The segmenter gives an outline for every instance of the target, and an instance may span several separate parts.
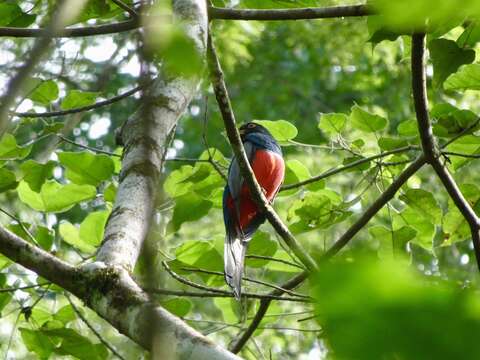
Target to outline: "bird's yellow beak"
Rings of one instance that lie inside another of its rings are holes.
[[[241,136],[245,135],[245,130],[244,129],[240,129],[239,132],[239,133]]]

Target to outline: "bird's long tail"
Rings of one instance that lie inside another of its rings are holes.
[[[241,285],[244,266],[244,262],[248,241],[238,236],[227,234],[225,242],[224,253],[224,265],[225,279],[227,283],[232,289],[237,300],[240,300],[241,294]]]

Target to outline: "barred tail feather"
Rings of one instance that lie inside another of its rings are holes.
[[[225,279],[227,283],[232,289],[237,300],[240,300],[241,294],[241,286],[244,264],[245,255],[248,242],[237,236],[230,236],[227,233],[224,250],[224,263]]]

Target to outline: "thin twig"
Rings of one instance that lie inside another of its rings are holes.
[[[120,354],[118,352],[109,342],[105,340],[101,334],[94,328],[86,318],[80,311],[76,306],[73,301],[67,293],[65,292],[64,294],[67,299],[72,307],[72,308],[76,314],[92,332],[98,339],[101,343],[107,347],[115,356],[122,360],[126,359]]]
[[[210,292],[214,294],[221,295],[225,295],[221,297],[234,297],[233,292],[229,291],[222,290],[198,284],[187,279],[175,273],[168,265],[165,261],[162,261],[162,264],[168,273],[176,280],[184,284],[197,289]],[[283,297],[278,295],[250,293],[242,293],[241,296],[245,298],[267,299],[270,300],[281,300],[301,302],[311,302],[311,300],[309,299],[297,297],[289,297],[291,298]],[[277,290],[281,295],[284,291]],[[151,292],[156,292],[155,289],[150,289]]]
[[[478,159],[480,158],[480,154],[469,154],[454,152],[446,151],[442,151],[442,153],[443,155],[452,156],[462,157],[467,158]]]
[[[262,285],[268,287],[272,288],[277,289],[285,293],[295,296],[303,298],[311,299],[309,296],[297,293],[292,291],[288,289],[283,288],[274,284],[243,276],[242,279],[248,282],[250,282]],[[223,277],[226,275],[222,272],[212,271],[203,269],[186,267],[182,267],[181,270],[201,273],[214,275]]]
[[[38,113],[32,112],[12,112],[11,114],[18,117],[38,118],[39,117],[46,118],[62,116],[88,111],[96,109],[115,103],[132,95],[142,90],[151,84],[150,82],[149,84],[137,86],[134,88],[116,96],[109,99],[103,100],[90,105],[70,109],[66,110],[47,112]]]
[[[255,255],[251,254],[253,255],[246,255],[245,258],[257,259],[262,260],[272,261],[281,263],[294,267],[304,270],[306,269],[302,266],[297,264],[296,263],[281,259],[267,256],[257,255]]]
[[[458,134],[452,138],[447,141],[446,143],[441,146],[441,148],[445,148],[449,145],[457,140],[462,137],[474,130],[480,123],[480,116],[477,120],[468,127],[463,130]]]
[[[2,208],[0,208],[0,212],[4,213],[6,215],[15,221],[21,228],[25,233],[27,236],[34,244],[39,245],[37,241],[30,231],[26,227],[19,218],[18,218],[12,214]]]
[[[19,290],[23,290],[35,288],[42,287],[46,285],[50,285],[52,283],[50,282],[46,282],[44,283],[31,285],[16,287],[4,288],[0,288],[0,293],[13,292]]]
[[[327,171],[319,175],[303,181],[296,183],[282,186],[280,191],[284,191],[300,187],[301,186],[313,183],[353,168],[365,163],[394,154],[405,152],[418,149],[418,147],[409,145],[409,146],[402,147],[368,157],[364,158],[358,160],[338,168],[334,168]]]
[[[55,134],[57,137],[63,141],[78,147],[97,153],[105,154],[110,156],[117,157],[121,158],[121,156],[122,155],[111,152],[96,148],[81,144],[67,138],[60,134]]]

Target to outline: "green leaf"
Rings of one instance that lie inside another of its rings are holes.
[[[187,241],[175,250],[176,260],[191,267],[215,271],[223,271],[223,258],[216,246],[215,242],[211,241]],[[213,275],[207,275],[207,279]]]
[[[316,229],[325,229],[344,220],[351,214],[342,208],[343,203],[341,197],[334,191],[328,189],[324,189],[314,192],[308,192],[303,199],[295,201],[289,208],[288,213],[287,220],[293,223],[291,227],[292,232],[299,233],[309,231]]]
[[[187,315],[191,310],[193,306],[192,302],[190,300],[182,298],[176,298],[165,301],[162,301],[161,304],[166,310],[179,317],[183,317]]]
[[[113,183],[111,183],[105,188],[104,193],[104,197],[105,201],[107,201],[111,203],[113,203],[115,200],[117,192],[117,188],[115,184]]]
[[[279,142],[287,142],[293,139],[297,136],[298,132],[297,128],[291,123],[287,121],[283,120],[272,121],[268,120],[255,120],[253,121],[267,128],[274,138]]]
[[[86,253],[92,253],[101,243],[103,238],[105,226],[111,211],[104,210],[104,211],[91,212],[86,217],[81,224],[79,228],[67,221],[62,221],[59,227],[59,231],[64,241],[73,246]]]
[[[59,226],[59,233],[65,242],[82,251],[86,253],[91,253],[95,251],[95,248],[91,245],[85,242],[80,238],[79,229],[68,221],[62,221]]]
[[[33,23],[36,19],[36,15],[31,15],[24,13],[20,7],[16,3],[12,2],[3,1],[0,5],[0,26],[19,27],[27,27]]]
[[[463,241],[471,238],[471,232],[468,224],[464,217],[460,212],[453,201],[449,197],[448,204],[448,210],[444,217],[443,227],[444,239],[442,246],[446,246],[451,245],[457,242]],[[480,210],[480,189],[475,184],[463,184],[459,186],[462,193],[468,202],[477,214]]]
[[[18,184],[15,174],[11,171],[4,168],[0,168],[0,193],[3,192],[14,189],[16,188]]]
[[[186,194],[190,191],[193,186],[193,183],[186,180],[192,175],[195,167],[188,165],[182,165],[179,169],[175,170],[170,173],[165,181],[164,186],[164,190],[169,196],[173,198],[181,196]]]
[[[457,43],[451,40],[443,39],[434,39],[429,44],[429,49],[434,69],[434,74],[433,78],[434,86],[440,87],[450,74],[455,73],[461,65],[472,63],[475,59],[475,51],[468,49],[462,49],[458,47]]]
[[[214,248],[213,242],[201,241],[187,241],[176,249],[175,253],[176,259],[186,264],[194,266],[198,260],[208,252]]]
[[[417,231],[413,228],[409,226],[404,226],[396,230],[393,230],[383,226],[373,226],[368,229],[370,236],[379,242],[379,257],[382,259],[387,259],[391,258],[396,259],[399,257],[407,257],[406,244],[416,236]]]
[[[53,315],[53,319],[56,320],[60,321],[65,325],[73,321],[77,318],[77,316],[72,306],[70,305],[66,305],[61,308]]]
[[[449,137],[457,135],[467,128],[474,124],[477,120],[476,114],[468,110],[459,109],[448,103],[441,103],[434,106],[431,111],[432,118],[436,119],[436,124],[434,124],[434,133],[438,136]],[[444,131],[441,134],[440,131]]]
[[[417,136],[418,132],[418,126],[416,120],[408,120],[401,122],[397,127],[397,131],[400,136],[410,137]]]
[[[205,216],[209,212],[213,205],[211,201],[206,200],[194,193],[188,193],[190,194],[183,195],[175,199],[175,206],[174,210],[171,224],[173,228],[172,231],[177,231],[184,222],[189,222],[198,220]]]
[[[357,260],[351,261],[328,262],[313,278],[311,292],[316,300],[315,313],[319,323],[325,331],[326,344],[337,359],[369,360],[374,359],[475,359],[480,357],[480,350],[475,342],[480,328],[480,302],[474,291],[459,288],[454,282],[441,281],[437,278],[433,281],[413,269],[392,261]],[[445,339],[445,324],[448,324],[447,342]]]
[[[68,210],[76,204],[94,198],[96,195],[96,189],[89,185],[80,185],[72,184],[62,185],[52,180],[44,183],[39,194],[33,191],[32,191],[26,182],[21,181],[18,188],[18,192],[20,200],[35,210],[45,212],[63,212]]]
[[[104,154],[95,154],[88,151],[83,152],[62,152],[58,153],[59,161],[67,170],[66,175],[68,179],[77,184],[88,184],[96,186],[103,181],[110,179],[114,172],[114,164],[112,158]]]
[[[28,97],[35,102],[39,103],[43,105],[49,105],[50,103],[58,98],[59,92],[58,86],[55,81],[51,80],[44,81],[37,87],[35,89]]]
[[[26,329],[28,328],[19,328],[23,342],[27,349],[31,352],[35,353],[39,359],[48,359],[54,350],[55,349],[55,345],[50,338],[41,331]]]
[[[66,96],[63,100],[60,105],[62,110],[69,110],[69,109],[82,107],[94,104],[98,94],[97,92],[85,92],[77,90],[70,90]]]
[[[39,163],[33,160],[28,160],[21,164],[20,167],[23,176],[23,180],[28,183],[31,189],[36,192],[40,192],[41,187],[45,182],[49,178],[52,176],[54,168],[56,164],[54,161],[49,161],[45,164]]]
[[[388,125],[388,120],[378,115],[374,114],[362,109],[358,105],[354,105],[351,110],[350,119],[353,127],[361,131],[369,133],[373,133],[382,130]]]
[[[403,147],[408,145],[408,143],[405,139],[401,138],[386,137],[382,137],[378,140],[378,144],[381,150],[388,151]]]
[[[100,245],[102,241],[104,233],[105,226],[111,211],[103,210],[105,211],[101,211],[93,212],[89,213],[80,226],[79,235],[82,240],[86,243],[95,247]]]
[[[329,114],[321,114],[319,119],[318,128],[328,136],[332,136],[341,133],[344,129],[348,119],[348,115],[341,113],[331,113]]]
[[[480,90],[480,64],[471,64],[469,65],[465,65],[460,68],[459,71],[449,76],[444,83],[444,90]]]
[[[405,226],[408,226],[416,230],[417,232],[416,236],[411,240],[411,243],[414,243],[431,252],[433,248],[433,240],[435,233],[435,225],[431,223],[431,219],[421,216],[417,211],[408,207],[399,214],[393,214],[393,228],[396,230],[401,228]]]
[[[432,193],[422,189],[408,189],[404,194],[399,197],[400,199],[413,209],[421,216],[428,220],[432,220],[434,224],[441,224],[442,212],[440,206],[434,197]]]
[[[22,159],[29,155],[32,145],[24,147],[18,146],[15,137],[11,134],[6,133],[0,141],[0,160],[7,160]]]
[[[9,304],[12,299],[12,294],[7,292],[5,293],[0,293],[0,318],[1,316],[2,310]]]
[[[44,250],[50,251],[51,247],[52,247],[55,236],[54,231],[43,226],[38,226],[36,231],[35,238],[40,245]]]
[[[467,154],[471,155],[480,154],[480,137],[472,135],[467,135],[462,137],[447,147],[447,151],[458,152],[458,153]],[[474,159],[462,157],[453,156],[450,158],[453,168],[453,169],[457,170],[464,166]]]
[[[55,352],[61,355],[71,355],[82,360],[101,360],[106,359],[108,355],[108,351],[103,344],[94,344],[87,338],[70,328],[56,328],[52,329],[46,329],[41,331],[48,336],[55,337],[61,339],[61,343],[60,347],[56,348]]]
[[[476,21],[472,21],[465,29],[464,31],[457,40],[457,43],[460,48],[470,47],[473,48],[480,39],[480,25],[477,19]]]
[[[383,17],[379,15],[369,16],[367,19],[367,24],[369,36],[368,42],[372,43],[374,47],[379,43],[385,40],[391,41],[395,41],[400,35],[400,33],[395,32],[388,28],[386,21]]]
[[[274,256],[277,250],[278,246],[276,241],[267,233],[261,231],[257,231],[252,238],[249,243],[247,251],[247,255],[256,255],[272,257]],[[246,264],[247,266],[256,268],[265,266],[270,260],[256,259],[247,259]]]
[[[301,162],[297,160],[293,159],[294,160],[286,160],[286,169],[284,183],[286,185],[297,183],[311,178],[311,175],[307,167]],[[307,185],[305,186],[309,190],[314,191],[325,188],[325,180],[321,180]],[[290,195],[299,189],[293,189],[288,191],[284,191],[279,194],[286,196]]]

